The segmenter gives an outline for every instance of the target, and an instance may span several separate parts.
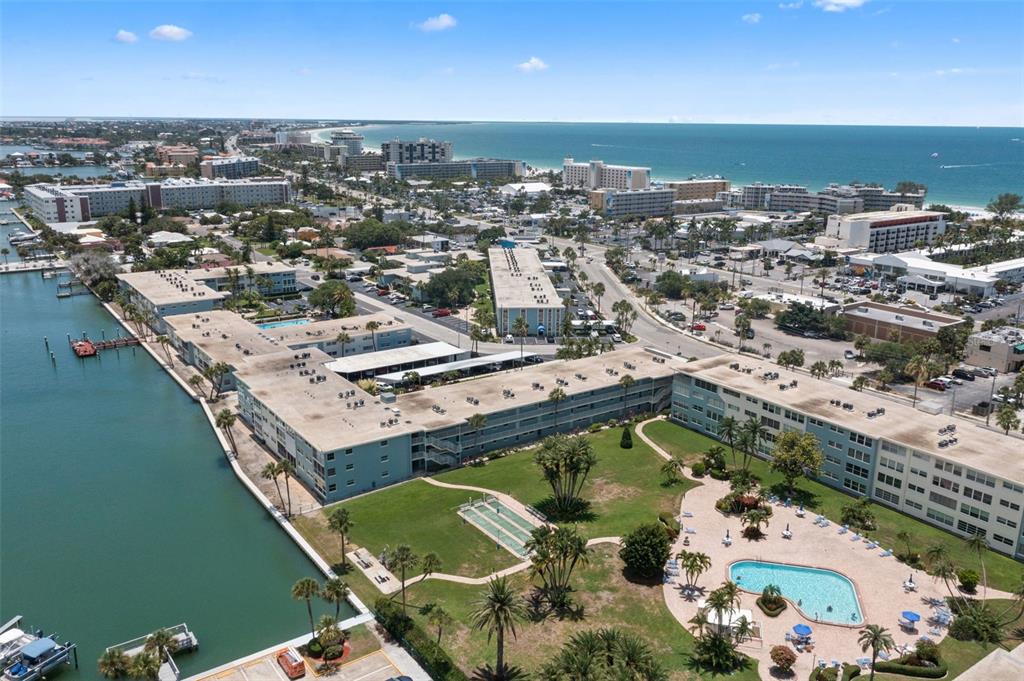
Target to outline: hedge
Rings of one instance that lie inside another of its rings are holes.
[[[767,616],[772,618],[776,617],[786,610],[787,604],[785,600],[780,599],[780,605],[776,608],[770,608],[763,603],[763,597],[759,596],[755,601],[760,610]]]
[[[819,668],[815,668],[811,673],[809,677],[809,681],[848,681],[860,675],[861,671],[858,666],[844,663],[841,677],[833,667]]]
[[[404,613],[399,605],[387,597],[379,597],[374,605],[377,621],[389,634],[402,643],[436,681],[468,681],[468,677],[460,670],[445,650],[438,645],[433,638],[420,628],[409,616]]]
[[[936,679],[944,677],[948,671],[948,664],[944,662],[940,662],[936,667],[925,667],[903,664],[897,661],[878,661],[875,666],[876,672],[898,674],[910,677]]]
[[[727,481],[730,479],[730,475],[727,470],[717,469],[713,469],[708,473],[710,477],[716,480],[723,481]]]
[[[665,512],[661,512],[658,517],[660,522],[666,527],[666,531],[670,539],[677,539],[681,529],[678,521],[672,514]]]

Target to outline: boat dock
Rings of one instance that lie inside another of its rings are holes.
[[[166,629],[177,644],[173,653],[190,652],[198,649],[199,645],[198,639],[185,622]],[[119,650],[129,657],[134,657],[145,651],[150,635],[145,635],[108,647],[105,651]],[[167,660],[162,662],[158,674],[158,681],[177,681],[180,677],[180,671],[174,661],[172,652],[168,652]]]
[[[74,353],[81,358],[95,356],[100,350],[116,349],[140,345],[140,340],[134,337],[122,337],[106,340],[94,341],[84,337],[79,340],[71,340],[69,336],[69,344]]]

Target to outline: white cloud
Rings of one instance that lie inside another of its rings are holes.
[[[183,41],[191,37],[193,33],[187,29],[171,24],[165,24],[156,27],[149,32],[150,37],[157,40],[178,42]]]
[[[959,44],[961,41],[959,37],[953,37],[951,40],[951,42],[955,44]]]
[[[114,39],[118,42],[123,43],[134,43],[138,41],[138,37],[135,33],[122,29],[121,29],[116,32]]]
[[[760,23],[762,16],[760,13],[750,13],[741,16],[741,19],[744,23],[751,24],[751,25]]]
[[[427,19],[417,25],[420,31],[431,32],[441,31],[453,28],[457,25],[457,20],[452,16],[446,13],[443,13]]]
[[[814,5],[819,8],[827,12],[839,13],[844,12],[848,9],[858,8],[864,5],[869,0],[814,0]]]
[[[935,70],[934,74],[940,76],[953,75],[964,75],[974,73],[976,69],[966,68],[955,67],[947,69],[941,69]]]
[[[547,69],[550,67],[544,61],[537,57],[531,55],[530,59],[517,65],[517,69],[526,73],[542,71]]]
[[[784,3],[779,3],[779,9],[784,10],[795,10],[801,8],[803,5],[803,0],[798,0],[794,2]]]

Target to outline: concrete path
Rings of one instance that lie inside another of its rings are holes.
[[[451,489],[460,489],[489,495],[495,497],[505,505],[515,511],[537,527],[541,526],[545,524],[550,524],[538,517],[538,512],[506,493],[486,488],[466,485],[455,484],[442,482],[430,477],[425,477],[421,479],[427,483],[436,486]]]

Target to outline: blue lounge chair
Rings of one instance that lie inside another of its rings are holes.
[[[891,550],[883,550],[879,555],[884,558],[884,557],[888,557],[893,555]]]
[[[870,665],[870,658],[857,658],[856,663],[863,669],[867,669]]]
[[[845,525],[842,526],[842,527],[838,529],[838,534],[842,535],[847,533],[849,528]]]
[[[884,661],[889,661],[890,657],[885,651],[879,651],[878,653],[878,657]]]
[[[850,542],[855,542],[860,541],[861,537],[859,534],[855,533],[850,538]]]
[[[697,532],[696,528],[691,528],[687,527],[686,529],[685,527],[685,533],[688,534],[696,534]]]

